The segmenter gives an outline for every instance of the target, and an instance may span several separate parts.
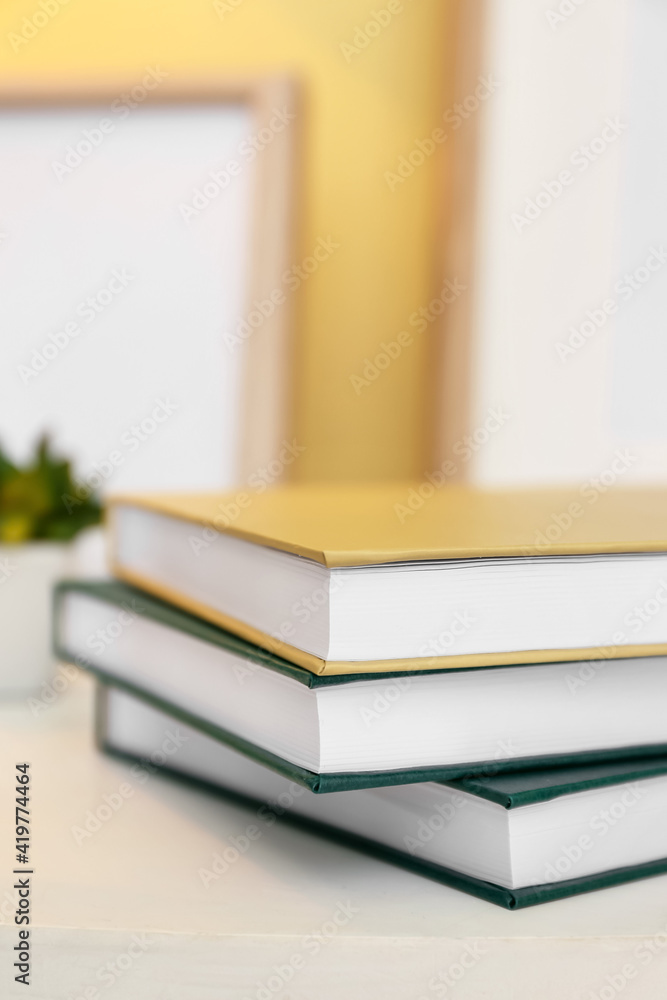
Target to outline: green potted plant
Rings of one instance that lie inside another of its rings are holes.
[[[0,631],[2,647],[0,662],[0,694],[16,696],[33,692],[48,678],[52,665],[50,642],[51,590],[54,581],[66,571],[71,541],[82,529],[98,523],[101,517],[101,508],[95,497],[74,482],[69,462],[54,454],[48,439],[45,435],[39,440],[33,456],[24,467],[14,464],[0,448]]]

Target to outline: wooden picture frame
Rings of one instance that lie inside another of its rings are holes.
[[[270,128],[277,108],[289,122],[289,127],[271,133],[271,139],[256,158],[250,281],[247,293],[247,315],[256,299],[264,299],[283,284],[283,276],[294,261],[294,244],[297,221],[297,163],[302,116],[298,82],[286,76],[207,76],[178,79],[171,75],[152,90],[135,78],[120,77],[62,81],[5,81],[0,96],[0,110],[109,106],[113,100],[136,98],[143,105],[243,105],[251,111],[254,135]],[[238,465],[240,482],[245,482],[251,473],[272,461],[279,454],[283,440],[291,433],[291,365],[293,314],[293,297],[287,295],[282,305],[266,318],[244,345],[245,352]]]
[[[667,208],[659,165],[664,142],[655,124],[667,99],[659,45],[667,23],[664,7],[648,2],[597,5],[551,4],[541,8],[516,0],[455,0],[456,102],[470,101],[479,80],[493,78],[493,97],[480,103],[448,141],[442,191],[446,208],[440,274],[457,279],[467,290],[447,310],[435,339],[430,466],[436,468],[456,456],[456,477],[484,487],[546,487],[564,483],[582,490],[589,482],[621,476],[623,486],[667,481],[667,413],[661,381],[666,359],[663,317],[666,281],[660,240]]]
[[[455,445],[470,428],[472,411],[474,297],[470,294],[463,294],[450,304],[435,332],[434,363],[431,374],[431,426],[427,435],[430,464],[437,466],[451,457]],[[471,115],[465,126],[448,137],[442,186],[444,192],[441,230],[442,240],[439,271],[445,279],[455,277],[469,291],[473,287],[476,249],[477,194],[480,123],[479,116]],[[473,92],[483,68],[484,42],[489,13],[488,0],[454,0],[454,102],[462,101]],[[467,471],[457,462],[455,479],[467,479]]]

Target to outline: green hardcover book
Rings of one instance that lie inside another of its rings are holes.
[[[322,797],[160,710],[120,688],[100,684],[97,706],[98,741],[108,752],[135,760],[141,768],[162,769],[249,806],[255,837],[284,819],[440,882],[512,910],[667,872],[667,756],[501,774],[489,773],[466,779],[343,791]],[[222,860],[234,861],[239,843],[220,847]]]
[[[120,582],[65,582],[56,589],[55,650],[61,658],[74,662],[316,792],[322,792],[454,778],[481,771],[499,773],[534,766],[556,766],[667,752],[667,658],[659,656],[609,660],[591,665],[568,662],[516,666],[413,671],[406,673],[317,675],[171,605]]]

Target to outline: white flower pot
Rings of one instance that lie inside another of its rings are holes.
[[[39,541],[21,544],[0,546],[0,698],[15,697],[27,697],[36,692],[53,674],[55,662],[51,649],[52,588],[55,581],[68,572],[71,549],[70,543]]]

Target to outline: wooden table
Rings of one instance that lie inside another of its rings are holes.
[[[667,876],[518,912],[509,912],[277,822],[222,875],[205,887],[198,872],[251,822],[247,810],[158,774],[141,784],[125,763],[99,755],[92,742],[92,685],[87,678],[75,682],[53,705],[34,716],[25,704],[0,704],[1,786],[0,996],[50,1000],[341,1000],[438,998],[510,1000],[610,1000],[667,997]],[[12,951],[18,937],[12,914],[14,763],[31,761],[34,878],[31,988],[13,983]],[[89,810],[93,811],[127,782],[133,791],[91,837],[77,836]]]

